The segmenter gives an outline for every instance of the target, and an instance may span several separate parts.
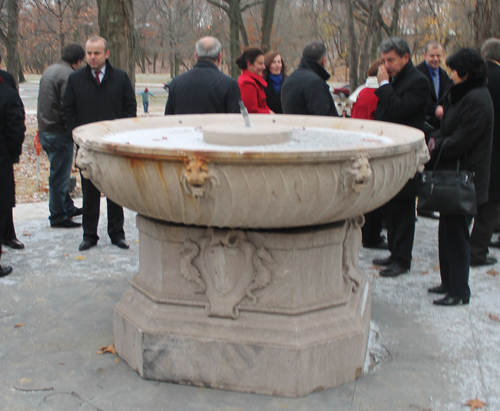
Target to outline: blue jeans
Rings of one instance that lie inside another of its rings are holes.
[[[73,201],[70,196],[68,188],[73,159],[74,143],[71,137],[66,133],[61,133],[39,132],[39,139],[42,147],[47,154],[50,162],[49,193],[49,206],[50,216],[49,218],[51,225],[59,223],[72,217],[76,210]]]
[[[148,113],[148,110],[149,102],[143,102],[144,112],[144,113]]]

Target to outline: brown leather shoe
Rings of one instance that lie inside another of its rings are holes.
[[[25,245],[16,238],[14,239],[8,240],[4,240],[2,241],[2,245],[5,245],[13,249],[24,249],[25,247]]]

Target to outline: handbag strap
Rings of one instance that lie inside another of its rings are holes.
[[[440,147],[439,153],[434,166],[432,175],[434,178],[435,171],[436,173],[437,166],[441,157],[444,146],[449,139],[450,138],[445,138]],[[457,177],[459,175],[460,165],[460,158],[458,158],[457,161],[457,166],[456,173]]]

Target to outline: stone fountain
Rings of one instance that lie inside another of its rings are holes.
[[[192,115],[100,122],[75,129],[74,138],[80,148],[77,161],[83,172],[110,199],[137,212],[141,268],[114,309],[114,334],[117,353],[144,378],[254,393],[296,397],[349,382],[361,376],[365,359],[371,312],[371,287],[358,266],[363,215],[390,200],[428,159],[423,133],[412,128],[385,123],[306,116],[251,115],[252,128],[245,127],[241,115]]]

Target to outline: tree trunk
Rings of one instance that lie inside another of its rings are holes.
[[[98,10],[98,18],[100,35],[107,40],[110,51],[110,55],[109,60],[112,65],[117,67],[126,71],[130,78],[133,87],[135,87],[135,67],[134,50],[135,46],[134,35],[134,17],[133,0],[97,0]]]
[[[240,13],[239,4],[239,0],[232,0],[229,4],[229,11],[228,15],[229,19],[229,37],[230,45],[231,67],[231,76],[236,79],[239,75],[239,69],[236,64],[236,60],[240,53],[239,28],[239,21],[238,14]]]
[[[262,24],[261,31],[262,35],[261,42],[261,47],[264,52],[267,52],[271,50],[271,36],[276,6],[276,0],[264,0],[262,8]]]
[[[23,68],[19,54],[18,53],[19,65],[19,83],[23,83],[26,82],[26,79],[23,72]]]
[[[356,36],[354,18],[354,9],[353,0],[346,0],[347,11],[348,39],[349,49],[347,61],[349,69],[349,82],[351,90],[355,90],[358,85],[358,53],[357,44],[358,40]]]
[[[361,82],[366,78],[368,69],[370,65],[372,59],[371,53],[374,33],[376,32],[377,18],[382,2],[378,0],[369,0],[368,3],[369,10],[368,15],[368,22],[363,40],[361,43],[359,68],[358,77],[359,82]]]
[[[18,53],[18,33],[19,11],[19,0],[8,0],[7,6],[8,18],[8,32],[5,44],[7,53],[6,60],[6,70],[13,75],[17,86],[19,81],[19,63],[20,61]]]

